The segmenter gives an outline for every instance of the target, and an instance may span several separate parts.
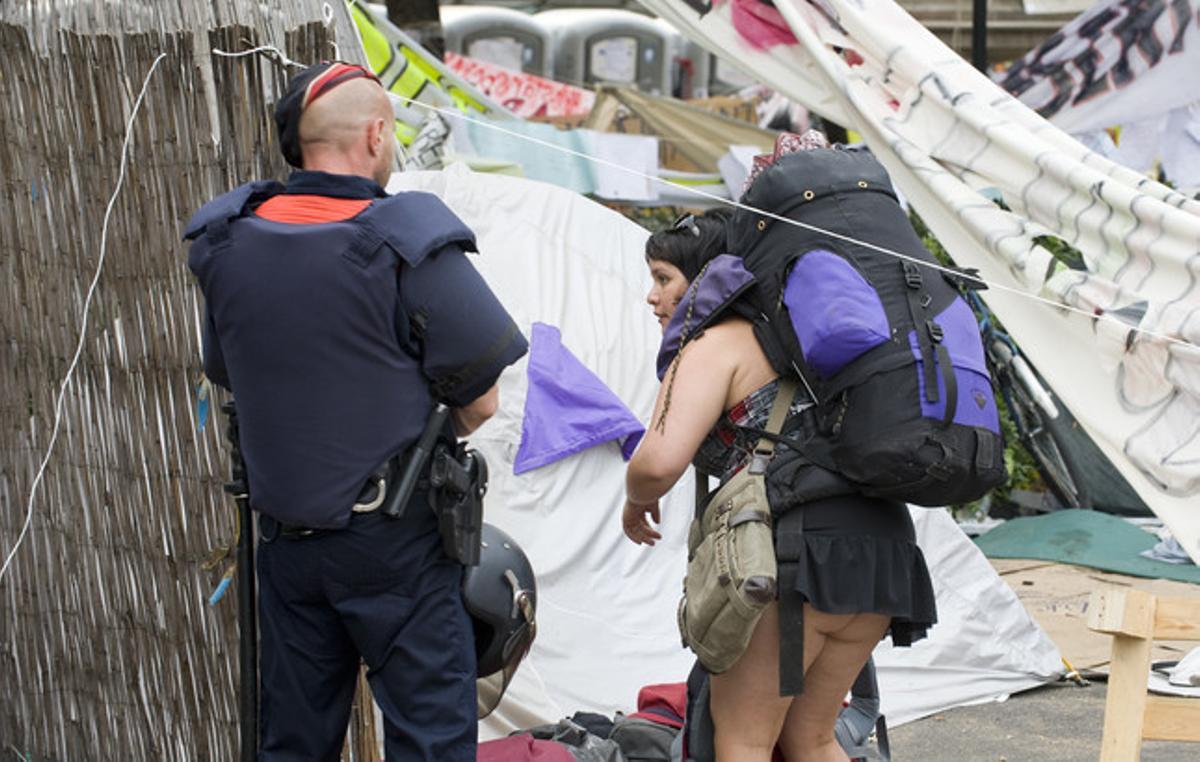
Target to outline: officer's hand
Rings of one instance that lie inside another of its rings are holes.
[[[627,499],[623,511],[622,521],[624,532],[628,538],[637,544],[655,545],[656,541],[662,539],[662,535],[652,527],[647,516],[656,524],[661,523],[658,501],[648,504],[636,504]]]

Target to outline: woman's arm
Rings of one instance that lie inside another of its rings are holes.
[[[683,348],[673,375],[669,369],[660,388],[648,430],[628,466],[626,482],[627,496],[631,503],[646,505],[653,504],[675,484],[687,468],[704,438],[723,413],[733,376],[737,352],[731,350],[730,342],[739,335],[735,325],[723,324],[710,328]]]

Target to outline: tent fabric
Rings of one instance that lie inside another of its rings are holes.
[[[874,650],[883,713],[892,727],[954,707],[1001,701],[1011,694],[1057,680],[1063,671],[1059,650],[1030,616],[1010,587],[1003,582],[984,556],[944,509],[910,508],[918,543],[925,557],[935,591],[939,620],[925,639],[908,648],[896,648],[887,640]]]
[[[606,442],[617,440],[623,457],[628,461],[645,431],[644,426],[622,401],[563,345],[559,330],[540,321],[532,324],[531,346],[527,369],[527,386],[520,444],[513,465],[513,474],[521,474]]]
[[[1200,239],[1200,203],[1091,152],[975,70],[891,0],[775,1],[799,42],[759,49],[744,40],[733,26],[728,2],[701,17],[683,0],[644,0],[645,4],[689,37],[824,117],[856,129],[959,266],[975,268],[992,287],[981,294],[1030,361],[1150,508],[1166,523],[1193,559],[1200,558],[1200,323],[1200,282],[1196,270],[1196,241]],[[1060,260],[1038,241],[1044,235],[1058,236],[1082,253],[1082,270]],[[1195,0],[1187,0],[1192,13],[1178,28],[1189,58],[1196,43]]]
[[[538,637],[495,713],[480,725],[481,738],[497,738],[513,730],[553,722],[582,710],[608,715],[633,708],[643,686],[685,680],[695,660],[681,646],[674,618],[686,563],[686,534],[692,513],[693,485],[690,473],[662,500],[663,540],[653,547],[635,546],[622,535],[619,516],[624,499],[624,463],[616,447],[593,447],[528,473],[513,474],[529,383],[526,360],[500,376],[500,410],[469,441],[489,459],[491,476],[484,517],[516,538],[532,562],[539,584]],[[423,190],[437,194],[476,232],[481,253],[473,262],[524,331],[538,321],[558,326],[564,343],[641,420],[649,419],[658,386],[653,367],[662,331],[642,300],[649,281],[641,251],[648,233],[623,217],[570,191],[525,179],[474,174],[460,165],[439,173],[407,173],[394,176],[388,190]],[[893,649],[881,644],[881,678],[892,724],[965,702],[991,700],[1049,679],[1057,667],[1057,653],[979,552],[944,512],[913,509],[918,539],[930,568],[939,607],[939,623],[915,649]]]
[[[1080,565],[1131,576],[1168,579],[1200,585],[1200,568],[1193,564],[1183,565],[1142,557],[1141,553],[1154,547],[1159,542],[1157,537],[1123,519],[1089,510],[1063,510],[1041,516],[1011,519],[980,536],[975,542],[988,557],[1035,559]]]
[[[530,472],[513,474],[529,384],[528,357],[500,376],[500,410],[469,439],[488,461],[491,479],[485,502],[485,518],[514,537],[530,558],[539,583],[538,636],[497,710],[480,725],[481,738],[496,738],[513,730],[553,722],[580,709],[607,715],[632,708],[642,685],[684,680],[692,664],[691,654],[682,648],[674,618],[686,561],[686,534],[692,513],[693,488],[690,474],[661,502],[664,540],[651,548],[632,544],[621,531],[625,465],[617,447],[593,447]],[[470,258],[527,336],[537,321],[558,327],[564,345],[643,422],[650,418],[658,386],[653,367],[662,331],[643,299],[650,283],[642,252],[648,232],[619,214],[566,189],[526,179],[472,173],[457,164],[442,172],[394,174],[389,190],[423,190],[437,194],[476,233],[481,255]]]
[[[643,93],[628,87],[605,87],[600,90],[592,113],[583,125],[589,129],[604,130],[608,128],[619,107],[623,106],[642,121],[659,139],[675,146],[680,153],[704,172],[715,173],[719,171],[718,163],[733,144],[757,146],[763,152],[770,152],[774,145],[776,133],[718,113],[675,99]]]

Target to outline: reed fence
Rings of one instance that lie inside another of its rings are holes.
[[[135,98],[155,58],[164,53],[133,126],[126,183],[112,210],[106,256],[78,367],[64,398],[60,437],[33,504],[31,529],[0,584],[0,758],[83,760],[116,759],[234,759],[237,746],[237,636],[233,593],[214,608],[205,603],[225,567],[202,568],[212,549],[232,541],[235,513],[220,489],[227,468],[218,415],[202,431],[195,406],[201,308],[179,236],[190,213],[216,194],[253,178],[285,176],[269,114],[287,73],[266,57],[214,58],[211,48],[235,51],[272,43],[300,62],[331,58],[357,43],[334,8],[317,0],[148,0],[5,0],[0,7],[0,446],[0,552],[6,557],[21,533],[33,478],[50,442],[55,398],[80,334],[84,298],[99,258],[104,211],[118,178],[121,147]]]

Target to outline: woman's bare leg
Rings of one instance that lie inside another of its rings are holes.
[[[787,713],[779,740],[788,762],[846,762],[847,756],[837,743],[834,734],[835,723],[850,687],[888,627],[890,617],[878,614],[831,615],[819,612],[806,603],[804,608],[805,666],[804,691],[794,699]]]
[[[746,652],[727,672],[712,676],[710,684],[710,708],[715,731],[714,745],[718,762],[769,762],[793,698],[779,696],[778,661],[779,642],[778,603],[767,607],[758,623]]]

